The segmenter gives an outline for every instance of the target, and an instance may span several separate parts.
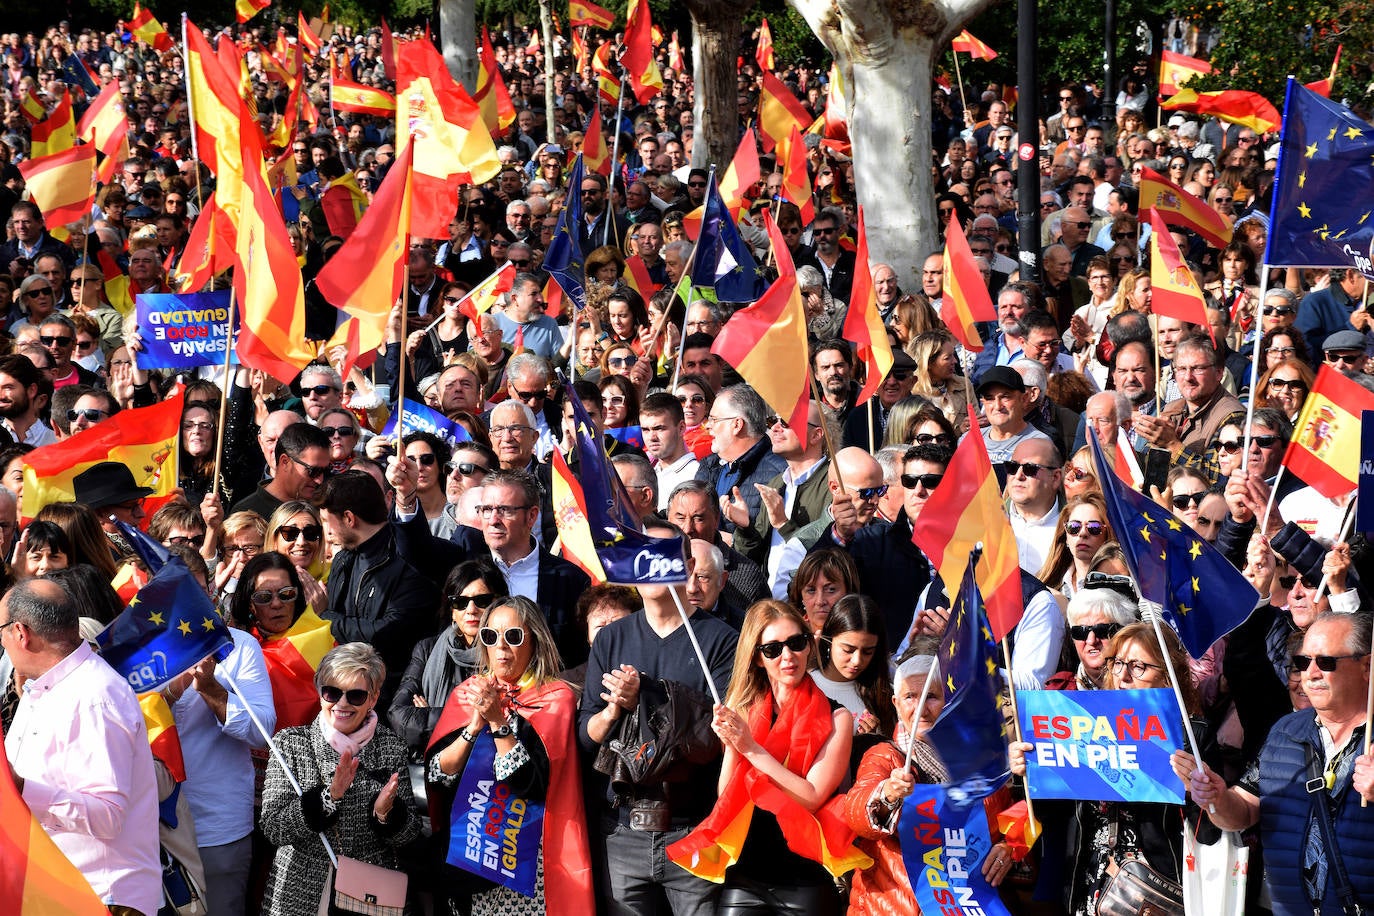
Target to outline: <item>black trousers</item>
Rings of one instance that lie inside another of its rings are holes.
[[[722,889],[716,916],[763,916],[768,913],[777,916],[838,916],[840,898],[834,885],[823,885],[792,887],[766,885],[746,879],[732,879],[727,876],[727,882]]]

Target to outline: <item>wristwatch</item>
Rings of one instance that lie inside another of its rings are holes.
[[[513,734],[514,730],[513,726],[508,721],[508,723],[498,728],[490,730],[493,738],[509,737]]]

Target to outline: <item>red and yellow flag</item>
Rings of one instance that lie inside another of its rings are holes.
[[[771,152],[777,145],[785,140],[794,126],[799,133],[805,131],[813,120],[790,89],[770,71],[762,73],[762,89],[759,101],[758,125],[764,152]]]
[[[244,23],[253,18],[256,14],[270,5],[271,0],[235,0],[235,7],[237,22]]]
[[[1235,90],[1201,92],[1185,88],[1161,103],[1160,108],[1209,115],[1228,122],[1246,126],[1261,134],[1279,130],[1281,120],[1276,108],[1262,96],[1255,92]]]
[[[499,300],[501,296],[511,291],[518,271],[511,262],[507,261],[465,295],[458,305],[460,312],[475,322],[478,316],[490,310]]]
[[[226,141],[221,148],[218,138],[235,138],[238,133],[240,99],[237,85],[238,75],[228,73],[200,30],[188,20],[186,24],[186,66],[191,104],[196,115],[193,125],[198,156],[218,179],[222,175],[237,175],[243,171],[241,153],[236,143]],[[238,195],[236,190],[231,194],[220,193],[220,204],[235,226],[238,221]]]
[[[833,143],[838,151],[848,154],[850,143],[846,110],[844,82],[842,72],[837,64],[832,63],[827,90],[826,104],[823,116],[824,120],[824,138]]]
[[[597,82],[598,98],[609,106],[617,106],[620,97],[621,83],[618,77],[612,72],[609,62],[612,47],[609,42],[603,42],[592,55],[592,66]]]
[[[154,757],[163,763],[177,782],[183,782],[186,778],[184,760],[179,736],[171,709],[161,693],[156,692],[138,696],[148,734],[149,743]]]
[[[755,55],[755,60],[764,71],[771,71],[775,69],[774,51],[771,33],[766,17],[763,17],[760,27]]]
[[[30,155],[35,159],[74,148],[77,134],[70,93],[64,85],[61,97],[56,107],[39,123],[32,127]]]
[[[474,98],[480,108],[483,120],[492,136],[499,136],[515,121],[515,110],[507,88],[501,75],[487,27],[483,24],[478,57],[479,68]]]
[[[332,107],[340,111],[372,115],[380,117],[394,117],[396,112],[396,98],[385,91],[364,85],[342,76],[341,72],[336,70],[330,86],[330,99]]]
[[[810,394],[810,376],[806,319],[792,258],[784,237],[766,213],[765,222],[775,254],[779,277],[755,303],[738,311],[723,325],[710,350],[730,364],[789,425],[800,441],[807,442],[807,424]]]
[[[975,322],[996,320],[997,312],[956,215],[952,214],[947,228],[943,264],[941,319],[966,350],[978,352],[984,348],[975,326]],[[946,582],[959,582],[958,578]]]
[[[678,31],[674,30],[672,33],[669,44],[669,66],[675,73],[680,74],[684,73],[686,69],[685,60],[679,40]]]
[[[569,23],[573,28],[587,26],[604,29],[609,29],[615,24],[615,16],[610,11],[587,0],[569,0]]]
[[[552,453],[552,503],[562,556],[585,572],[595,585],[605,584],[607,577],[593,543],[587,512],[585,494],[559,450],[555,448]]]
[[[722,199],[734,218],[738,219],[740,211],[746,205],[746,195],[759,181],[761,170],[758,155],[756,138],[752,128],[746,128],[733,158],[719,182],[718,189]],[[692,212],[696,216],[692,239],[696,238],[704,208],[698,208]]]
[[[1161,214],[1154,208],[1148,211],[1151,228],[1151,284],[1152,288],[1151,311],[1155,314],[1206,327],[1210,336],[1212,332],[1210,324],[1207,320],[1205,299],[1201,289],[1184,259]]]
[[[111,81],[86,110],[77,126],[77,135],[86,143],[95,147],[105,157],[100,165],[98,176],[101,182],[108,183],[112,180],[116,166],[129,157],[129,149],[127,140],[128,120],[118,81]]]
[[[602,124],[599,97],[585,131],[582,146],[584,169],[609,177],[612,169],[610,153],[602,133]]]
[[[1328,77],[1324,79],[1305,84],[1306,88],[1326,98],[1330,98],[1342,51],[1344,45],[1338,45]]]
[[[964,30],[952,40],[952,51],[968,53],[975,59],[988,60],[994,59],[998,56],[997,52],[980,40],[974,37],[968,30]]]
[[[563,313],[565,295],[561,287],[551,274],[545,284],[543,291],[545,302],[544,314],[553,318],[559,318]]]
[[[150,46],[160,53],[172,50],[174,46],[174,42],[171,36],[157,18],[149,10],[142,8],[136,1],[133,15],[126,25],[135,38]]]
[[[175,274],[168,279],[173,286],[183,292],[200,291],[214,276],[234,266],[235,231],[216,201],[216,195],[212,192],[201,209],[193,225]]]
[[[977,434],[977,418],[970,405],[970,420],[975,434],[963,436],[946,470],[943,484],[935,490],[913,525],[912,541],[924,552],[946,585],[962,581],[972,548],[981,541],[985,549],[975,575],[995,639],[999,640],[1015,627],[1024,612],[1017,545],[983,438]]]
[[[36,94],[31,85],[25,93],[19,104],[21,114],[32,125],[38,124],[47,114],[46,107]]]
[[[1148,167],[1144,167],[1139,185],[1139,210],[1143,213],[1152,208],[1159,211],[1166,223],[1185,226],[1198,234],[1216,248],[1224,248],[1230,243],[1232,236],[1231,226],[1214,210],[1203,201],[1179,187]]]
[[[1324,363],[1319,369],[1314,383],[1295,424],[1293,435],[1282,462],[1286,467],[1329,499],[1335,499],[1354,491],[1359,479],[1361,440],[1361,420],[1363,412],[1374,410],[1374,394]]]
[[[890,343],[881,318],[872,277],[863,208],[860,204],[857,217],[858,225],[857,252],[850,301],[841,336],[855,345],[855,355],[866,367],[865,382],[855,401],[856,405],[864,403],[874,394],[891,368],[894,359]]]
[[[310,26],[302,11],[298,11],[298,42],[313,55],[319,55],[323,47],[323,42]]]
[[[642,257],[637,254],[627,258],[626,263],[622,276],[623,281],[637,292],[647,302],[658,290],[660,286],[652,281],[647,266],[644,262]]]
[[[309,724],[319,713],[319,698],[314,683],[315,673],[322,659],[335,645],[329,622],[320,618],[313,608],[308,607],[284,634],[266,641],[261,645],[270,681],[276,713],[276,729]]]
[[[630,81],[631,90],[640,104],[645,104],[664,87],[661,73],[653,53],[654,45],[648,0],[630,0],[624,37],[625,49],[621,59]]]
[[[1206,61],[1166,50],[1161,53],[1159,80],[1159,92],[1162,97],[1176,94],[1193,77],[1207,74],[1212,72],[1211,64]]]
[[[95,147],[82,145],[69,148],[61,152],[20,162],[18,167],[33,201],[43,213],[46,224],[52,228],[82,220],[89,214],[95,192],[96,152]]]
[[[797,126],[793,124],[788,138],[778,147],[778,160],[783,166],[783,178],[780,196],[796,205],[800,212],[803,225],[809,225],[815,215],[813,187],[808,171],[806,148]]]

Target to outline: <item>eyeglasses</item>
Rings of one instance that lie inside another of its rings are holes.
[[[602,397],[602,403],[603,407],[624,407],[626,400],[624,395],[608,395]]]
[[[638,363],[638,356],[634,354],[621,357],[610,357],[607,361],[608,365],[613,368],[632,368]]]
[[[482,644],[489,648],[497,646],[499,641],[504,641],[508,647],[513,648],[521,646],[525,640],[525,630],[520,627],[509,627],[500,631],[490,627],[482,627],[479,631],[479,638]]]
[[[1127,264],[1132,264],[1136,263],[1136,258],[1129,256],[1117,256],[1111,258],[1112,263]]]
[[[715,417],[709,416],[702,422],[704,426],[712,427],[721,422],[740,419],[738,416]]]
[[[322,479],[329,471],[328,467],[315,466],[308,463],[293,455],[288,455],[289,459],[300,467],[305,475],[313,479]]]
[[[1181,494],[1173,496],[1171,501],[1173,506],[1176,510],[1182,510],[1187,508],[1190,504],[1198,508],[1208,492],[1204,490],[1189,494]],[[1238,450],[1240,444],[1232,443],[1237,447],[1229,451]]]
[[[302,395],[312,395],[316,397],[326,397],[330,392],[338,393],[340,389],[330,385],[321,384],[307,387],[302,387],[301,391]]]
[[[920,445],[937,444],[951,444],[951,438],[949,434],[945,433],[934,434],[926,433],[918,433],[913,438],[913,442]]]
[[[855,491],[859,499],[865,501],[869,501],[880,498],[886,495],[889,490],[889,486],[885,484],[879,486],[859,488]]]
[[[1165,670],[1163,666],[1138,660],[1131,660],[1112,658],[1107,660],[1114,674],[1119,675],[1128,670],[1133,678],[1141,678],[1148,669]]]
[[[231,545],[226,548],[226,552],[232,554],[241,554],[250,558],[260,553],[262,549],[262,545]]]
[[[706,400],[705,396],[700,394],[693,394],[691,395],[677,395],[677,398],[680,403],[685,405],[689,404],[696,405],[704,404]]]
[[[490,428],[489,432],[492,437],[514,436],[518,436],[526,431],[533,432],[534,428],[523,424],[512,424],[510,425],[494,426]]]
[[[1091,226],[1091,221],[1074,221],[1069,225],[1073,225],[1082,230],[1088,230]]]
[[[294,542],[303,537],[306,541],[311,543],[318,542],[322,536],[322,526],[313,524],[309,524],[302,527],[293,525],[282,525],[277,530],[277,536],[288,542]]]
[[[1296,352],[1296,348],[1291,346],[1287,347],[1270,346],[1266,351],[1267,354],[1276,354],[1284,358],[1293,356]]]
[[[164,545],[171,546],[192,546],[198,549],[204,545],[205,538],[204,534],[189,536],[174,536],[167,538]]]
[[[1136,234],[1131,232],[1112,232],[1112,238],[1116,240],[1131,240],[1136,238]]]
[[[1002,464],[1009,478],[1022,473],[1029,478],[1034,478],[1043,470],[1059,470],[1060,466],[1048,466],[1035,463],[1025,462],[1007,461]]]
[[[1105,642],[1122,629],[1122,625],[1115,623],[1100,623],[1091,625],[1071,625],[1069,631],[1072,638],[1077,641],[1086,641],[1090,634],[1097,637],[1099,641]]]
[[[910,474],[902,473],[899,478],[903,487],[909,490],[915,490],[918,486],[928,491],[934,490],[943,479],[944,475],[932,473],[924,474]]]
[[[1271,389],[1304,390],[1307,388],[1306,383],[1299,379],[1270,378],[1269,385]]]
[[[319,427],[320,431],[329,438],[333,438],[337,437],[344,438],[354,437],[358,434],[352,426],[338,426],[336,427],[326,426]]]
[[[477,512],[480,517],[499,517],[506,520],[514,519],[518,514],[531,508],[529,505],[518,506],[502,505],[478,505]]]
[[[1362,352],[1355,352],[1337,353],[1328,351],[1325,355],[1326,361],[1333,364],[1338,363],[1342,363],[1350,365],[1356,365],[1365,359],[1365,354]]]
[[[74,341],[73,337],[66,335],[40,335],[39,341],[45,346],[55,346],[63,347],[70,346]]]
[[[215,425],[207,421],[184,421],[180,427],[183,432],[208,432],[215,430]]]
[[[1318,670],[1329,673],[1335,671],[1340,660],[1347,659],[1356,659],[1366,657],[1367,653],[1335,656],[1323,655],[1292,655],[1292,663],[1294,671],[1305,672],[1315,660]]]
[[[73,423],[80,419],[93,423],[98,422],[103,418],[110,415],[105,411],[93,408],[85,408],[83,409],[69,409],[67,412],[67,418],[69,423]]]
[[[1106,528],[1105,524],[1099,521],[1082,522],[1076,520],[1065,523],[1065,530],[1069,535],[1077,536],[1084,532],[1089,536],[1096,537],[1102,535]]]
[[[325,685],[320,687],[320,696],[326,703],[335,704],[345,698],[350,706],[360,707],[366,704],[370,696],[370,692],[366,689],[358,688],[345,690],[332,685]]]
[[[286,586],[275,591],[268,589],[255,590],[250,596],[252,604],[260,606],[266,606],[271,604],[274,597],[285,603],[290,603],[295,601],[299,593],[297,588],[293,586]]]
[[[821,228],[817,227],[812,230],[813,235],[832,235],[837,234],[838,230],[837,228]]]
[[[471,604],[475,605],[478,609],[486,609],[495,601],[498,596],[488,593],[478,595],[467,596],[456,594],[448,596],[448,600],[451,606],[455,608],[464,608]]]
[[[810,639],[806,634],[798,633],[782,641],[772,641],[760,644],[757,649],[763,657],[770,660],[779,658],[785,648],[795,654],[801,654],[809,649]]]
[[[454,467],[454,471],[460,475],[466,477],[471,477],[480,474],[484,475],[490,473],[490,470],[484,466],[470,462],[461,462]]]
[[[1067,125],[1065,128],[1066,131],[1071,131],[1073,132],[1082,131],[1086,129],[1085,125]]]
[[[1075,482],[1080,482],[1084,480],[1095,478],[1095,474],[1091,471],[1072,465],[1066,473],[1066,479]]]
[[[904,382],[912,378],[913,371],[908,369],[893,369],[888,374],[887,379],[893,381]]]

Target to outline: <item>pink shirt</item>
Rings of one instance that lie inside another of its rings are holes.
[[[47,834],[90,883],[104,904],[128,906],[144,914],[156,913],[161,903],[161,873],[158,854],[158,802],[156,781],[146,727],[137,698],[126,682],[84,642],[45,674],[25,683],[13,724],[5,739],[6,754],[17,775],[25,780],[23,798]]]

